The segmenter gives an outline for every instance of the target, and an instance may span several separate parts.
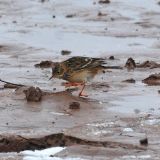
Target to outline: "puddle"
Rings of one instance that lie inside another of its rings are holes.
[[[50,148],[42,150],[28,151],[30,150],[23,151],[18,154],[24,156],[24,158],[22,159],[27,160],[35,159],[34,160],[46,159],[50,160],[48,159],[54,159],[50,157],[53,156],[57,153],[60,152],[66,148],[63,147],[54,147]]]
[[[123,97],[122,101],[114,101],[113,104],[114,107],[112,107],[108,110],[129,114],[127,113],[134,114],[137,109],[141,112],[143,113],[150,112],[153,114],[157,115],[160,114],[160,98],[158,94],[147,94],[143,95],[127,96]]]
[[[160,123],[160,119],[147,119],[149,120],[145,120],[144,123],[144,124],[153,126],[154,125],[158,125],[159,127]]]

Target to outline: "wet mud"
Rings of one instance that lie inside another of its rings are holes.
[[[19,152],[25,150],[38,150],[51,147],[58,146],[64,147],[66,146],[81,145],[85,145],[97,147],[120,148],[118,147],[122,148],[143,150],[147,150],[147,148],[143,146],[145,144],[144,140],[142,141],[141,139],[141,142],[142,146],[141,146],[139,145],[127,144],[119,142],[107,141],[94,141],[82,139],[75,137],[66,135],[62,133],[57,133],[59,134],[55,134],[47,136],[40,138],[28,138],[30,139],[21,136],[11,137],[9,137],[1,136],[0,143],[0,152]]]
[[[160,85],[160,74],[153,74],[143,80],[141,81],[144,83],[150,85]]]
[[[1,32],[0,43],[0,77],[2,81],[0,83],[0,137],[0,158],[9,158],[6,152],[16,152],[24,150],[31,150],[47,148],[53,146],[66,146],[66,149],[54,156],[61,158],[104,159],[136,159],[159,159],[160,108],[159,89],[160,82],[159,71],[160,64],[159,27],[160,24],[159,17],[160,12],[158,3],[153,0],[147,2],[141,1],[124,1],[120,0],[110,1],[95,1],[89,0],[81,1],[45,1],[29,0],[27,4],[20,0],[12,1],[6,1],[2,0],[0,8],[1,8],[0,27]],[[86,84],[85,92],[89,97],[77,97],[81,87],[64,88],[65,81],[57,79],[53,79],[49,81],[51,75],[53,62],[61,62],[73,56],[81,56],[106,58],[106,69],[95,77],[96,78]],[[22,159],[17,152],[12,159]],[[12,8],[8,7],[12,2]]]

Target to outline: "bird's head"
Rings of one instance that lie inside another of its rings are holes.
[[[50,79],[55,78],[62,78],[63,76],[64,70],[60,64],[61,63],[54,63],[54,65],[52,67],[52,77],[51,75]]]

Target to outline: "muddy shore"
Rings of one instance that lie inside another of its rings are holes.
[[[84,0],[80,1],[68,0],[55,1],[47,0],[43,2],[38,0],[28,0],[28,4],[21,0],[2,0],[0,3],[0,30],[1,34],[0,39],[0,79],[14,83],[28,86],[39,87],[43,92],[52,94],[45,94],[35,102],[30,102],[26,100],[25,87],[11,88],[4,87],[4,83],[0,81],[0,159],[22,159],[25,157],[18,152],[25,150],[31,150],[48,148],[54,146],[63,146],[67,148],[53,156],[61,158],[100,159],[157,159],[160,157],[159,153],[160,141],[159,143],[160,121],[160,96],[159,92],[160,88],[160,64],[160,38],[160,23],[159,19],[160,11],[160,6],[156,0],[151,0],[147,2],[129,0],[124,2],[123,0],[114,0],[109,3],[99,3],[95,0]],[[51,74],[50,62],[62,61],[73,56],[80,56],[84,56],[105,58],[108,66],[120,65],[123,69],[107,69],[104,73],[97,75],[93,81],[87,84],[85,91],[89,96],[88,98],[78,97],[78,89],[66,90],[62,84],[64,81],[56,79],[48,81]],[[130,70],[125,65],[127,61],[131,56],[135,62],[135,66],[131,64]],[[48,61],[47,65],[43,68],[34,66],[43,61]],[[69,106],[74,102],[79,103],[79,108]],[[148,144],[140,143],[146,137],[148,141]]]

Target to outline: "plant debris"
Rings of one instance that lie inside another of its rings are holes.
[[[1,82],[5,83],[4,86],[4,88],[15,88],[24,87],[26,85],[12,83],[7,81],[2,80],[0,79]]]
[[[4,83],[4,88],[16,89],[18,86],[13,84],[10,84],[6,83],[5,85]]]

